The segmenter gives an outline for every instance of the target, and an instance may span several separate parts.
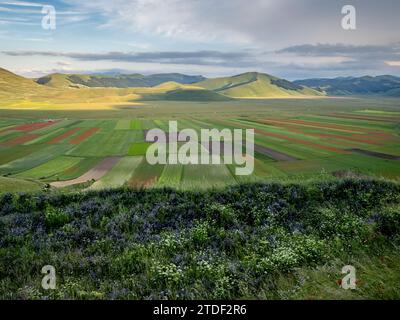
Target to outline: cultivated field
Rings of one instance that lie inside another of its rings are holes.
[[[69,187],[97,189],[127,185],[134,187],[171,187],[183,189],[211,188],[251,181],[305,179],[322,175],[326,177],[347,175],[349,170],[358,175],[373,175],[398,180],[400,176],[400,113],[399,102],[394,99],[325,99],[240,101],[204,103],[196,102],[149,102],[141,107],[119,107],[112,110],[57,110],[53,111],[4,109],[0,111],[0,174],[8,180],[0,179],[0,191],[10,191],[11,181],[15,182],[18,191],[22,191],[26,185],[29,190],[47,185],[58,188]],[[149,165],[144,156],[150,143],[145,141],[146,130],[154,128],[168,129],[168,120],[178,120],[179,129],[191,128],[198,131],[202,128],[255,128],[255,170],[253,175],[248,177],[235,176],[233,165]],[[17,184],[22,179],[25,184]]]

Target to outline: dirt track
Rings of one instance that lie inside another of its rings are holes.
[[[84,174],[76,179],[64,181],[59,181],[50,183],[51,186],[58,188],[60,188],[83,183],[93,180],[98,180],[106,174],[110,170],[120,161],[121,157],[109,157],[104,159],[94,167]]]
[[[255,145],[254,149],[256,153],[257,152],[267,156],[275,160],[280,161],[294,161],[298,159],[288,155],[274,150],[269,148],[264,147],[259,145]]]
[[[400,156],[397,156],[383,153],[366,150],[354,148],[349,150],[352,151],[352,152],[364,155],[366,155],[379,158],[391,160],[395,160],[400,161]]]

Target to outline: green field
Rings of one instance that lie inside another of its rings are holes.
[[[397,99],[323,98],[319,99],[242,100],[213,102],[150,101],[141,107],[106,110],[26,110],[2,109],[0,115],[0,175],[31,181],[59,181],[75,179],[87,172],[103,159],[115,156],[124,157],[119,164],[109,170],[107,174],[92,186],[96,189],[128,185],[135,187],[171,187],[181,189],[198,189],[217,188],[240,182],[313,178],[322,174],[327,176],[344,175],[349,171],[362,176],[370,175],[398,180],[400,176],[400,162],[396,157],[400,157],[400,103]],[[198,132],[204,128],[255,129],[255,171],[250,177],[235,176],[235,165],[164,165],[150,166],[143,158],[150,143],[145,141],[145,129],[159,128],[168,131],[168,120],[178,121],[179,130],[190,128]],[[55,121],[51,124],[29,130],[30,126],[44,123],[48,118]],[[294,161],[285,161],[276,156],[275,151],[286,156]],[[385,155],[367,154],[371,151]]]
[[[116,165],[103,177],[98,181],[93,184],[90,189],[114,188],[123,186],[127,181],[129,181],[134,172],[142,160],[142,157],[125,157],[119,161],[117,165]]]
[[[43,164],[33,168],[29,170],[24,171],[16,176],[23,177],[27,177],[33,179],[39,179],[41,180],[46,179],[50,179],[55,176],[58,178],[58,174],[67,171],[79,163],[84,159],[82,158],[74,157],[60,156]]]

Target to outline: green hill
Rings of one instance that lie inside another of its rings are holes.
[[[254,72],[250,72],[231,77],[225,77],[205,80],[197,83],[195,85],[231,97],[238,98],[260,98],[283,97],[310,96],[315,96],[322,95],[322,93],[310,88],[295,84],[286,80],[282,79],[266,74]]]
[[[209,90],[189,89],[179,89],[172,91],[168,92],[162,97],[166,100],[179,101],[227,101],[231,100],[230,98],[218,93]]]
[[[203,89],[203,88],[186,85],[182,85],[179,87],[175,86],[170,82],[165,85],[154,87],[154,89],[168,89],[163,92],[156,91],[143,94],[140,100],[145,101],[196,101],[227,101],[231,100],[231,98],[210,90]]]
[[[32,80],[22,77],[0,67],[0,97],[5,98],[15,98],[32,94],[43,91],[43,88]]]
[[[188,101],[192,100],[199,101],[219,101],[226,100],[227,96],[233,98],[256,98],[309,96],[324,95],[320,92],[285,80],[262,73],[252,72],[230,77],[226,77],[211,79],[207,79],[201,76],[190,76],[176,73],[158,74],[146,76],[140,74],[120,75],[99,75],[53,74],[37,79],[37,83],[50,87],[57,88],[102,87],[130,88],[131,87],[154,87],[162,89],[164,87],[173,90],[182,89],[179,91],[166,94],[161,96],[167,100],[181,100]],[[190,88],[180,87],[180,85],[193,85],[213,92],[199,92]],[[162,99],[156,92],[153,96],[147,95],[145,99]]]
[[[153,87],[155,90],[159,90],[167,92],[170,91],[181,89],[203,89],[203,88],[188,84],[183,84],[172,81],[168,81]]]
[[[193,76],[175,73],[157,74],[147,76],[139,74],[117,75],[94,75],[62,74],[56,73],[58,74],[53,74],[37,79],[37,83],[43,85],[60,88],[85,86],[86,87],[114,87],[118,88],[141,87],[151,87],[159,85],[165,82],[171,82],[171,81],[182,84],[189,84],[197,82],[206,78],[199,76]]]
[[[49,87],[58,88],[78,88],[81,86],[78,84],[74,83],[70,78],[74,76],[64,74],[56,73],[54,74],[48,75],[40,78],[36,80],[37,83],[41,85],[45,85]],[[85,76],[80,76],[83,80]]]

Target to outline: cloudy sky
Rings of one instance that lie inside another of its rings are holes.
[[[327,77],[389,74],[400,75],[400,0],[178,0],[51,0],[37,1],[0,0],[0,66],[20,74],[33,77],[54,72],[105,72],[144,73],[177,72],[210,76],[232,75],[248,71],[260,71],[291,79],[300,79],[314,77]],[[341,22],[343,17],[342,6],[351,4],[356,8],[356,30],[343,30]],[[45,15],[41,11],[45,5],[55,6],[56,14],[56,29],[43,29],[42,20]]]

